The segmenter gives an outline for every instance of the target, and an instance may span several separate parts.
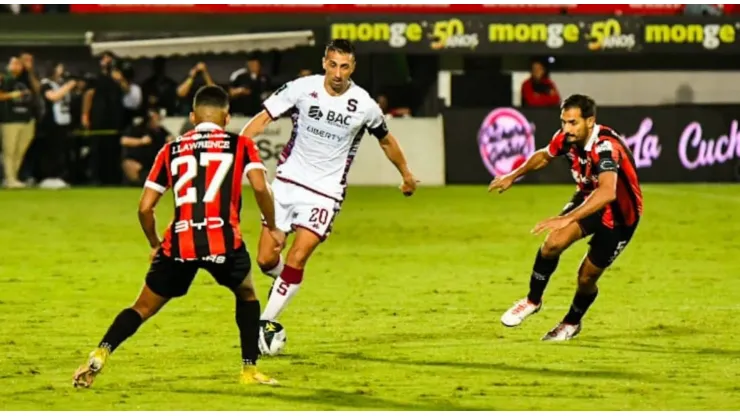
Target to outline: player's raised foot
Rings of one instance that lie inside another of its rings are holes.
[[[569,324],[562,322],[542,337],[542,341],[567,341],[573,338],[578,335],[581,331],[582,327],[582,323],[576,324]]]
[[[79,367],[76,371],[73,377],[73,387],[82,387],[87,388],[91,386],[95,378],[100,372],[104,366],[110,354],[110,349],[99,347],[90,353],[89,357],[86,363]]]
[[[543,303],[535,304],[533,303],[526,297],[517,302],[501,316],[501,321],[504,326],[513,327],[520,325],[526,318],[540,311]]]
[[[270,377],[259,371],[256,366],[252,365],[245,365],[242,370],[240,378],[240,384],[260,384],[265,385],[276,386],[280,383],[275,379]]]

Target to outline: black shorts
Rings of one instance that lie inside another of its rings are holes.
[[[243,244],[242,247],[236,250],[231,255],[212,256],[208,258],[193,260],[181,260],[165,256],[160,248],[152,263],[146,277],[146,285],[155,293],[166,298],[182,297],[186,294],[194,279],[198,270],[203,269],[211,274],[217,283],[232,290],[237,289],[249,275],[251,268],[251,259]]]
[[[584,237],[592,235],[589,245],[588,259],[597,267],[604,269],[610,266],[623,251],[633,236],[639,223],[639,220],[634,224],[630,226],[624,225],[620,225],[610,228],[603,224],[602,220],[603,210],[582,219],[578,222]],[[585,199],[585,195],[578,191],[564,208],[560,215],[566,214],[581,205]]]

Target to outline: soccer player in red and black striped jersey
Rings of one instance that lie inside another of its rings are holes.
[[[196,93],[190,118],[196,128],[160,149],[145,185],[139,205],[139,221],[151,247],[151,263],[144,286],[133,306],[120,312],[95,350],[74,375],[74,386],[89,387],[111,353],[125,340],[134,334],[141,324],[158,312],[170,299],[185,296],[199,268],[208,271],[219,284],[231,290],[236,298],[236,321],[240,334],[243,367],[240,380],[244,384],[278,384],[275,380],[257,371],[260,306],[251,278],[251,261],[240,231],[241,190],[242,176],[247,175],[270,236],[280,249],[284,245],[285,235],[276,229],[273,197],[256,147],[250,138],[226,132],[225,127],[229,122],[229,96],[221,87],[205,86]],[[161,240],[157,234],[153,210],[168,187],[173,189],[175,215]]]
[[[590,247],[578,270],[578,286],[571,307],[562,321],[542,338],[549,341],[564,341],[575,337],[581,330],[581,320],[598,295],[597,280],[622,252],[632,238],[643,212],[642,195],[635,164],[631,153],[621,137],[611,128],[595,123],[596,105],[592,98],[582,95],[572,95],[561,104],[561,128],[553,137],[548,146],[536,152],[521,166],[510,174],[493,179],[488,191],[496,189],[502,192],[511,187],[515,180],[528,172],[543,168],[557,156],[568,158],[578,189],[572,200],[558,216],[539,222],[532,231],[536,234],[549,230],[547,238],[537,254],[531,276],[528,296],[520,300],[500,318],[505,326],[516,326],[529,316],[539,311],[542,306],[542,296],[550,277],[557,267],[561,253],[576,241],[591,235]]]

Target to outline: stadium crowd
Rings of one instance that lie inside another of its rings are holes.
[[[194,94],[201,86],[218,84],[228,90],[231,100],[231,114],[237,116],[253,116],[260,111],[262,101],[284,82],[296,76],[312,75],[312,70],[305,68],[296,73],[273,77],[264,69],[259,55],[249,55],[243,68],[237,68],[225,79],[216,79],[206,62],[197,62],[182,79],[173,78],[168,71],[166,58],[155,58],[151,63],[151,73],[143,77],[137,75],[131,62],[118,59],[110,52],[100,55],[97,70],[75,74],[68,71],[64,62],[44,62],[40,65],[31,53],[22,53],[10,58],[4,71],[0,71],[0,131],[2,139],[2,183],[4,188],[14,189],[36,186],[46,189],[60,189],[73,185],[116,186],[123,185],[140,186],[158,150],[166,141],[171,140],[182,131],[167,131],[162,125],[163,117],[188,116]],[[380,91],[375,97],[388,117],[411,117],[411,110],[404,106],[391,106],[387,95]],[[186,122],[183,129],[191,127]]]

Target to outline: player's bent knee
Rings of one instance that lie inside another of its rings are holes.
[[[548,258],[558,257],[567,246],[562,240],[555,237],[548,237],[543,244],[541,250],[543,257]]]
[[[146,284],[141,293],[132,307],[141,317],[143,321],[145,321],[157,313],[170,299],[157,294]]]
[[[271,252],[267,253],[259,252],[257,256],[257,263],[259,267],[262,271],[270,270],[276,267],[280,261],[280,257],[279,253],[275,252]]]
[[[251,283],[246,283],[246,281],[233,290],[234,293],[237,298],[244,301],[253,301],[258,299],[255,292],[254,288]]]
[[[293,248],[288,254],[287,258],[286,263],[292,267],[300,269],[304,268],[309,258],[312,251],[308,249],[304,248]]]
[[[598,276],[588,275],[583,275],[583,274],[578,276],[578,285],[579,287],[588,288],[594,286],[595,286]]]
[[[150,318],[157,313],[161,306],[156,305],[149,303],[142,302],[138,302],[131,308],[135,311],[140,315],[143,322]]]

